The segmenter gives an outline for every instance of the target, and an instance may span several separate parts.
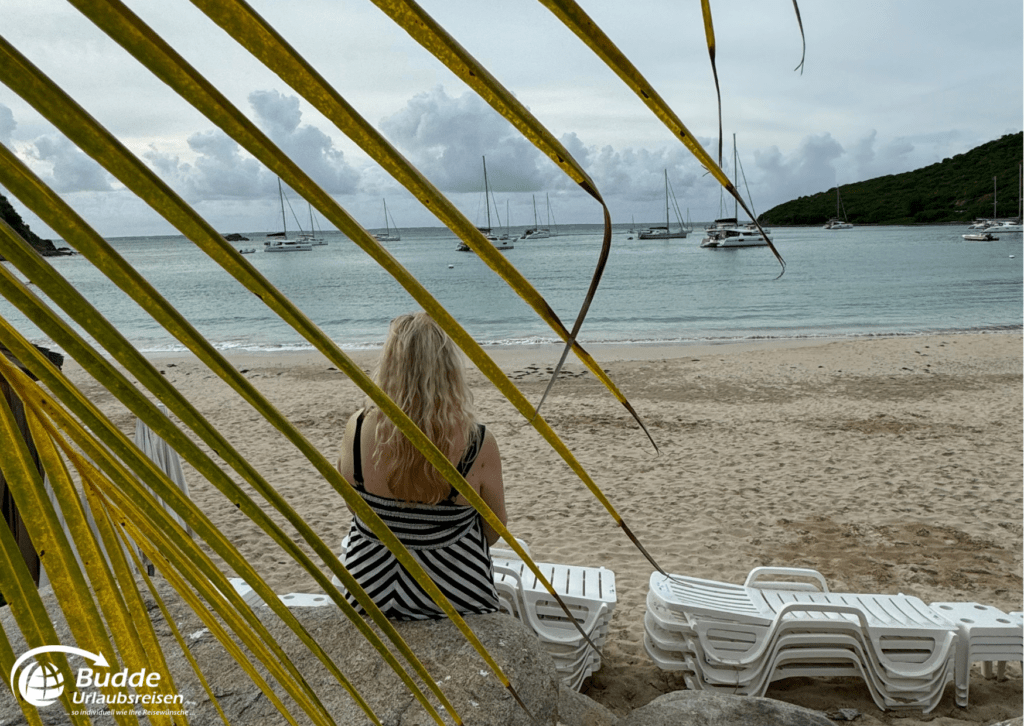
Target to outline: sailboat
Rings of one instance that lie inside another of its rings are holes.
[[[706,235],[702,240],[700,246],[704,248],[728,248],[762,246],[767,246],[767,242],[761,234],[756,225],[751,222],[744,224],[738,223],[738,201],[734,199],[734,217],[718,219],[711,225],[705,228]],[[734,143],[734,187],[738,184],[739,172],[735,133],[733,137]],[[766,228],[765,235],[769,232]]]
[[[645,240],[652,239],[682,239],[687,237],[688,231],[679,218],[679,229],[674,231],[670,227],[670,216],[669,199],[670,193],[666,168],[664,174],[665,187],[666,223],[664,227],[657,226],[642,230],[638,234],[639,239]]]
[[[307,235],[306,233],[300,234],[299,239],[308,241],[313,246],[325,246],[329,243],[322,236],[322,230],[317,231],[318,225],[314,225],[314,216],[312,210],[311,204],[307,203],[308,205],[310,220],[310,231]]]
[[[495,248],[499,250],[507,250],[514,249],[514,245],[507,239],[499,239],[497,235],[492,231],[491,222],[491,198],[488,184],[486,166],[486,157],[483,158],[484,198],[487,220],[487,226],[476,228],[483,234],[485,238],[494,243]],[[464,242],[460,242],[457,248],[457,251],[469,252],[474,251]]]
[[[836,192],[836,216],[828,221],[822,228],[828,230],[849,229],[854,226],[846,220],[845,206],[843,204],[843,214],[840,215],[841,198],[839,190],[839,186],[837,183]]]
[[[545,228],[540,228],[538,222],[536,200],[535,195],[532,195],[535,227],[526,229],[519,240],[538,239],[548,238],[552,236],[550,230],[550,203],[548,199],[548,211],[549,227]]]
[[[389,221],[389,214],[386,205],[386,200],[382,200],[383,202],[384,218],[386,230],[384,233],[377,233],[373,235],[378,241],[386,242],[399,241],[401,240],[401,235],[396,225],[393,231],[390,224],[394,222],[393,218]]]
[[[975,240],[994,239],[994,235],[1005,233],[1021,233],[1024,229],[1022,225],[1022,216],[1024,200],[1024,166],[1019,165],[1019,195],[1018,214],[1016,219],[999,219],[997,215],[997,177],[993,176],[993,218],[976,220],[968,229],[981,230],[982,235],[963,235],[963,239]]]
[[[288,238],[285,211],[285,203],[283,193],[283,189],[280,178],[278,179],[279,193],[282,221],[282,233],[267,234],[269,239],[264,243],[264,252],[312,251],[312,244],[306,239]]]

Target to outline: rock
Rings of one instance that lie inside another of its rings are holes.
[[[1024,718],[1019,717],[1003,721],[989,725],[992,726],[1024,726]]]
[[[44,257],[57,256],[68,256],[77,254],[77,252],[67,247],[56,247],[52,240],[42,238],[36,246],[38,252]]]
[[[699,691],[676,691],[659,697],[642,707],[635,710],[618,722],[618,726],[746,726],[835,726],[826,716],[819,712],[766,698],[736,696]]]
[[[249,241],[249,238],[239,233],[231,233],[223,236],[226,241]]]
[[[826,712],[826,716],[833,721],[856,721],[862,714],[855,709],[847,708],[840,708],[833,711]]]
[[[436,680],[465,723],[475,726],[530,726],[534,724],[450,620],[395,623],[400,634]],[[388,726],[425,726],[435,723],[392,671],[335,606],[292,608],[294,614]],[[164,580],[157,579],[158,590],[231,724],[268,724],[285,722],[278,711]],[[503,613],[467,617],[467,622],[499,664],[539,724],[554,726],[559,705],[559,679],[552,660],[540,647],[535,637],[518,621]],[[362,726],[369,722],[348,693],[267,607],[256,611],[338,724]],[[191,724],[220,724],[219,716],[176,643],[151,597],[144,597],[175,682],[175,692],[183,696]],[[596,703],[591,710],[563,695],[563,707],[585,720],[565,722],[565,726],[611,726],[615,722],[596,720],[588,715],[602,711]],[[75,645],[51,590],[40,590],[63,645]],[[0,723],[4,726],[27,723],[7,689],[0,699]],[[9,635],[16,657],[27,649],[7,607],[0,615],[0,624]],[[67,716],[59,703],[37,709],[44,724],[67,723]],[[79,656],[71,656],[68,661],[74,671],[86,664]],[[92,718],[95,724],[113,724],[109,715]],[[295,708],[299,723],[309,723],[309,717]]]
[[[559,687],[558,702],[558,725],[563,726],[618,726],[620,719],[609,709],[584,695],[577,692],[562,683]]]

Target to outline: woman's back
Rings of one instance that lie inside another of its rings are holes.
[[[377,471],[372,487],[366,475],[373,470],[371,437],[364,435],[367,416],[361,412],[354,417],[350,462],[343,462],[342,471],[367,503],[407,548],[461,614],[493,613],[497,608],[497,595],[494,589],[486,527],[480,515],[453,489],[447,498],[436,504],[409,502],[394,498],[386,488],[386,477]],[[388,618],[403,620],[442,618],[444,613],[360,518],[354,516],[342,562]],[[489,448],[486,429],[482,425],[456,466],[464,477],[478,479],[472,475],[482,451]],[[354,597],[348,594],[349,601],[358,608]]]
[[[499,537],[462,495],[448,483],[375,406],[353,414],[346,427],[338,469],[410,551],[459,612],[466,614],[492,612],[498,608],[488,547]],[[466,384],[460,355],[450,340],[424,312],[394,319],[375,378],[378,384],[443,452],[502,523],[506,521],[500,453],[493,435],[473,419],[471,394]],[[342,562],[389,618],[408,620],[445,617],[443,612],[359,518],[354,516]]]

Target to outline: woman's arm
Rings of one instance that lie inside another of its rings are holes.
[[[358,411],[352,415],[348,421],[345,429],[341,446],[341,452],[337,464],[337,469],[346,480],[355,487],[353,446],[355,437],[356,421],[360,412]],[[347,502],[345,502],[347,508],[352,511]]]
[[[501,457],[496,440],[491,431],[487,428],[481,450],[471,471],[472,480],[470,484],[479,484],[478,492],[503,525],[507,523],[507,519],[502,471]],[[485,520],[484,525],[484,532],[489,544],[494,544],[499,538],[498,534]]]

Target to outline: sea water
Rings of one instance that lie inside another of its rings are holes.
[[[579,338],[585,343],[699,343],[756,339],[894,335],[965,331],[1019,330],[1022,326],[1022,235],[1014,234],[989,242],[965,242],[961,226],[865,227],[831,231],[814,228],[775,228],[772,239],[786,262],[785,273],[767,248],[701,249],[699,228],[686,239],[638,240],[623,227],[614,229],[611,257]],[[344,349],[379,347],[392,317],[417,308],[411,297],[364,252],[339,233],[326,233],[327,244],[307,252],[263,253],[261,234],[236,245],[258,249],[243,258],[288,296],[309,318]],[[263,351],[311,349],[306,341],[183,236],[111,238],[110,244],[219,348]],[[387,248],[483,345],[521,345],[556,341],[555,333],[474,253],[456,252],[457,240],[446,228],[403,229],[401,241],[385,243]],[[600,225],[560,227],[558,237],[515,242],[515,248],[502,253],[543,295],[568,328],[573,325],[597,262],[601,243]],[[140,350],[151,352],[185,349],[81,256],[50,258],[49,262]],[[54,345],[6,301],[0,300],[0,313],[36,344]]]

